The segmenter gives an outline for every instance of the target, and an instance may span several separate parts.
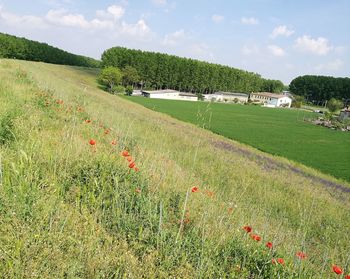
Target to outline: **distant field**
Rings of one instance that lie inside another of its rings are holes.
[[[252,146],[261,150],[275,155],[279,155],[314,168],[326,173],[345,180],[350,181],[350,134],[312,125],[303,121],[303,117],[313,117],[312,113],[303,112],[294,110],[276,109],[272,109],[253,106],[234,105],[214,103],[175,101],[151,99],[139,97],[126,97],[127,99],[140,104],[153,110],[168,114],[180,120],[188,122],[204,127],[216,133],[224,136]]]

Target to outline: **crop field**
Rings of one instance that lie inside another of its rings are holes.
[[[350,181],[350,133],[336,131],[313,125],[302,120],[305,118],[311,118],[315,115],[308,112],[293,110],[264,108],[257,106],[248,106],[228,104],[164,100],[139,97],[127,97],[127,99],[140,104],[150,109],[171,115],[171,116],[183,121],[189,122],[208,129],[213,132],[252,146],[262,151],[275,155],[281,156],[306,165],[344,180]]]
[[[100,90],[96,82],[97,70],[14,60],[0,59],[0,277],[7,278],[341,278],[334,272],[341,269],[344,274],[350,274],[350,245],[348,228],[350,223],[350,201],[349,184],[289,160],[271,155],[147,108]],[[251,120],[258,121],[257,111],[269,113],[273,125],[274,115],[286,114],[285,118],[293,119],[294,112],[264,111],[259,108],[239,108],[252,110]],[[197,124],[214,123],[205,119],[210,115],[205,106],[195,113]]]

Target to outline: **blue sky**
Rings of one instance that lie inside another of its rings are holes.
[[[243,1],[231,0],[204,1],[174,0],[124,0],[116,1],[106,0],[94,1],[72,0],[34,0],[28,1],[0,0],[0,31],[36,40],[43,41],[71,52],[99,58],[104,50],[113,46],[120,46],[168,53],[226,65],[258,73],[267,78],[282,80],[286,84],[299,75],[310,74],[340,76],[350,76],[350,0],[310,0],[306,1],[296,0],[247,0]]]

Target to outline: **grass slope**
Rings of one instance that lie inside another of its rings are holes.
[[[348,271],[350,243],[348,235],[350,198],[347,193],[330,192],[321,184],[285,169],[269,168],[242,153],[232,152],[218,147],[215,143],[241,148],[259,156],[260,152],[206,131],[109,94],[97,89],[94,70],[22,61],[0,60],[0,275],[6,278],[170,278],[332,278],[331,264],[338,264]],[[140,171],[129,168],[129,162],[119,154],[127,148]],[[262,237],[260,241],[253,240],[241,227],[251,225],[254,233]],[[308,257],[300,261],[294,254],[302,250]],[[284,258],[285,264],[271,264],[272,258]],[[294,166],[288,161],[270,156],[271,160]],[[270,240],[275,247],[271,250],[264,246]],[[304,167],[303,171],[316,175],[321,175]],[[95,139],[96,145],[89,144],[90,139]],[[198,191],[192,192],[193,187],[198,187]]]
[[[180,120],[193,123],[206,128],[216,133],[224,136],[252,146],[266,152],[284,157],[317,169],[323,172],[345,180],[350,181],[350,134],[332,130],[310,124],[303,121],[304,117],[313,117],[311,113],[292,110],[263,108],[255,106],[247,106],[197,102],[188,102],[142,98],[128,97],[129,100],[136,102],[156,111],[166,113]]]

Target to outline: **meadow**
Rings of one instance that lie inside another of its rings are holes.
[[[347,183],[282,158],[262,153],[255,149],[141,106],[98,89],[96,81],[97,70],[32,62],[0,59],[0,275],[5,278],[253,278],[339,278],[350,273],[350,243],[348,234],[350,193],[328,188],[310,177],[314,176],[349,187]],[[302,175],[285,168],[269,168],[271,162],[297,168],[311,176]],[[263,161],[258,160],[262,155],[269,160]],[[254,154],[254,159],[246,154]],[[245,152],[233,152],[237,149]]]
[[[277,109],[265,108],[258,106],[247,106],[232,104],[209,103],[203,102],[193,102],[153,99],[138,97],[127,97],[127,99],[140,104],[150,109],[168,114],[180,120],[192,123],[196,125],[207,129],[213,132],[252,146],[262,151],[275,155],[282,156],[288,159],[307,165],[323,172],[345,180],[350,181],[350,134],[313,125],[303,120],[315,117],[314,113],[304,111],[289,109]]]

